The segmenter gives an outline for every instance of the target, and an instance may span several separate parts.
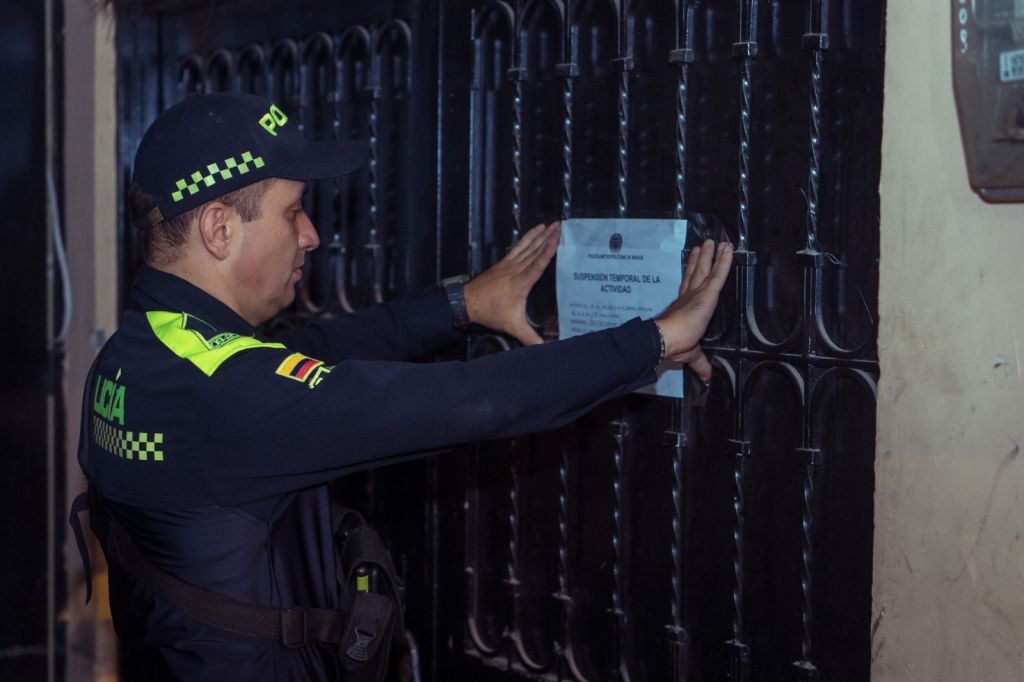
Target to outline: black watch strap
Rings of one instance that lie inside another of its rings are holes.
[[[464,329],[469,327],[470,321],[465,301],[464,286],[469,279],[466,275],[455,276],[442,281],[442,285],[445,290],[449,304],[452,310],[454,318],[454,326],[458,329]]]

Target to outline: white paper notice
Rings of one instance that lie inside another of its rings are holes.
[[[648,319],[660,313],[676,298],[682,278],[683,262],[682,253],[685,245],[687,226],[686,220],[659,219],[569,219],[563,221],[557,256],[556,278],[560,339],[617,326],[637,316]],[[658,370],[658,382],[638,392],[679,398],[683,397],[683,372],[679,364],[664,363]]]

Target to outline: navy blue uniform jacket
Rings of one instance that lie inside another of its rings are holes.
[[[146,268],[138,275],[120,328],[101,351],[91,383],[85,389],[87,423],[79,457],[83,472],[139,549],[161,568],[193,584],[244,601],[276,607],[338,607],[327,481],[352,472],[415,457],[416,453],[469,441],[500,438],[557,427],[573,420],[598,403],[652,382],[659,349],[654,323],[635,320],[615,329],[462,362],[403,363],[459,339],[447,301],[441,290],[315,322],[271,342],[223,303],[176,276]],[[232,635],[189,619],[151,595],[115,564],[108,571],[114,624],[124,648],[124,675],[127,680],[338,680],[334,651],[315,645],[290,650],[278,643]]]

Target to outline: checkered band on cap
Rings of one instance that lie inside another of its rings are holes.
[[[210,163],[205,167],[205,171],[199,170],[192,173],[187,179],[183,178],[179,179],[175,182],[175,189],[171,194],[172,200],[176,203],[184,200],[186,191],[190,196],[199,193],[202,189],[213,187],[219,180],[229,180],[237,175],[244,175],[250,172],[251,168],[262,169],[266,164],[261,156],[255,156],[249,151],[245,151],[240,156],[240,162],[233,156],[229,157],[222,162],[223,168],[216,162]]]

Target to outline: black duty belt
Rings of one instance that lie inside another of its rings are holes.
[[[279,609],[243,602],[200,588],[176,577],[158,567],[135,547],[125,530],[113,519],[108,516],[108,527],[105,548],[109,558],[143,583],[153,595],[163,600],[185,615],[207,625],[236,634],[264,639],[279,641],[287,647],[298,647],[316,643],[336,645],[341,642],[349,616],[345,611],[303,607]],[[72,524],[81,552],[85,546],[77,513],[89,507],[88,493],[82,493],[75,501],[72,510]],[[387,597],[367,592],[368,601],[381,601],[381,621],[391,608]]]

